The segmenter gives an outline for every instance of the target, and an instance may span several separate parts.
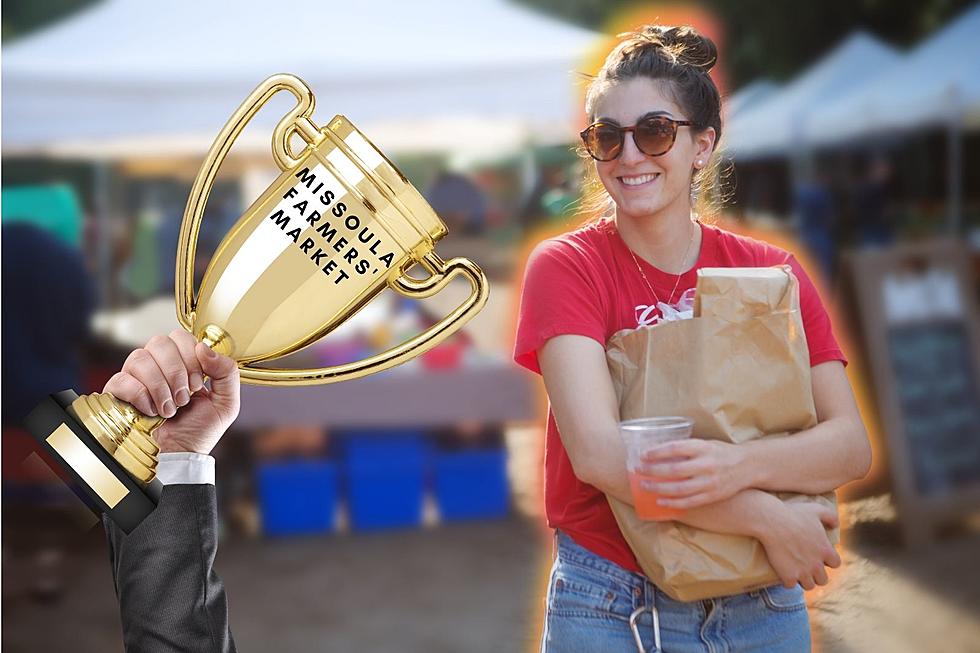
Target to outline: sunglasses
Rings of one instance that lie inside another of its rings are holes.
[[[633,138],[638,150],[647,156],[659,156],[669,151],[675,142],[678,126],[693,126],[693,121],[684,121],[674,120],[665,116],[650,116],[642,119],[633,127],[621,127],[615,124],[600,122],[594,123],[581,132],[580,135],[587,151],[594,159],[605,162],[615,159],[622,153],[626,132],[633,132]]]

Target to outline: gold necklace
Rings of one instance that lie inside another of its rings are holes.
[[[680,264],[682,271],[677,277],[669,298],[667,304],[671,305],[674,293],[684,272],[683,267],[688,255],[695,236],[697,232],[696,226],[692,231],[690,239]],[[658,303],[660,302],[659,297],[648,280],[632,250],[627,246],[628,251],[629,251],[640,274],[649,289],[650,289]],[[691,221],[692,225],[696,221]]]

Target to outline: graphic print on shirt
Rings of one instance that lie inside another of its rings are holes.
[[[693,317],[693,309],[695,290],[693,287],[684,291],[674,304],[667,304],[661,301],[649,305],[643,304],[636,305],[634,309],[638,327],[645,326],[652,326],[662,321],[673,321]]]

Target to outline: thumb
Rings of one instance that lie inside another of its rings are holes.
[[[233,408],[236,413],[239,401],[240,387],[240,380],[238,367],[235,361],[229,357],[218,354],[202,342],[198,342],[195,348],[195,353],[204,373],[211,379],[211,400],[222,407]]]

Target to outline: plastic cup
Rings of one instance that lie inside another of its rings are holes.
[[[685,510],[661,506],[656,502],[661,496],[649,487],[649,482],[673,480],[644,473],[642,457],[645,453],[667,442],[690,438],[693,431],[693,421],[683,417],[655,417],[626,420],[620,423],[619,428],[627,449],[627,468],[634,505],[637,515],[643,520],[662,521],[676,519],[684,514]]]

